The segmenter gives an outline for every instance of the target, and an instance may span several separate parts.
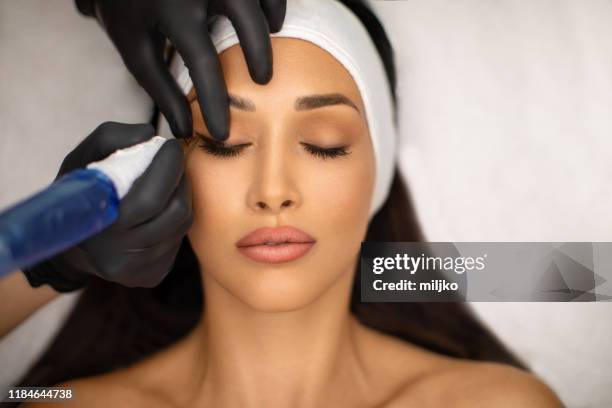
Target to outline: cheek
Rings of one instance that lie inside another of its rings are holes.
[[[314,193],[310,195],[313,201],[312,205],[323,219],[330,221],[329,226],[337,229],[347,227],[347,223],[358,223],[366,221],[373,189],[373,182],[372,171],[367,161],[354,161],[348,166],[339,167],[336,171],[325,171],[324,165],[319,167],[320,172],[312,180]]]
[[[234,243],[228,241],[227,234],[231,225],[244,218],[245,208],[245,202],[242,193],[245,189],[239,184],[245,180],[245,173],[238,160],[233,166],[222,165],[210,159],[203,153],[195,150],[186,157],[186,173],[192,188],[193,211],[194,223],[189,233],[189,237],[194,248],[201,248],[195,253],[203,253],[204,249],[209,253],[221,253]],[[207,261],[215,257],[208,256]],[[232,180],[231,187],[227,180]]]
[[[361,242],[365,237],[369,220],[370,203],[372,198],[375,171],[373,153],[369,147],[354,151],[344,165],[339,163],[328,167],[324,164],[311,167],[311,175],[308,179],[308,192],[306,192],[307,209],[308,216],[316,227],[318,232],[331,244],[326,246],[326,250],[330,250],[328,262],[353,262],[359,250]]]

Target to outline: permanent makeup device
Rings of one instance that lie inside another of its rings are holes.
[[[0,214],[0,278],[18,269],[32,265],[59,253],[95,235],[115,222],[119,214],[120,201],[127,193],[137,178],[141,176],[151,163],[156,153],[167,139],[156,135],[148,141],[123,149],[118,150],[101,161],[91,163],[85,168],[69,172],[41,191],[14,205]]]

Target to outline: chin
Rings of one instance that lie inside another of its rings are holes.
[[[234,296],[254,310],[269,313],[288,312],[301,309],[313,302],[326,290],[324,283],[319,281],[316,276],[312,275],[305,277],[307,271],[301,271],[296,268],[269,269],[264,267],[262,270],[256,271],[247,279],[243,280],[236,290],[229,290]]]

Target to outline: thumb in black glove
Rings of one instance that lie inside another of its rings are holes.
[[[229,123],[228,95],[216,51],[210,38],[207,28],[208,17],[212,15],[225,15],[230,19],[237,32],[251,76],[257,83],[265,84],[272,78],[272,53],[269,32],[279,32],[285,19],[286,0],[76,0],[79,10],[84,14],[98,17],[121,55],[126,66],[159,107],[169,122],[173,133],[177,137],[189,137],[192,133],[192,117],[187,101],[166,67],[164,56],[165,41],[168,37],[184,60],[195,86],[203,117],[212,136],[219,140],[227,140]]]
[[[48,282],[55,290],[62,292],[78,289],[91,279],[97,277],[131,287],[152,287],[157,285],[170,271],[182,240],[193,221],[191,210],[191,191],[184,175],[183,153],[177,140],[167,140],[159,150],[145,173],[137,179],[130,190],[120,203],[119,216],[115,223],[95,236],[56,256],[23,270],[33,288]],[[108,122],[101,125],[65,157],[56,179],[68,172],[85,166],[91,162],[103,159],[116,150],[149,140],[154,134],[154,128],[147,124],[130,125]]]

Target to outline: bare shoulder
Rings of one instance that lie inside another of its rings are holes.
[[[80,407],[95,408],[122,407],[137,408],[141,407],[152,408],[166,408],[178,406],[184,406],[184,392],[177,396],[176,391],[182,389],[183,385],[188,379],[189,353],[180,353],[183,348],[179,347],[182,341],[178,341],[175,345],[153,354],[143,360],[121,369],[95,376],[80,378],[56,385],[60,387],[70,388],[74,394],[74,398],[69,401],[25,405],[26,408]]]
[[[507,365],[487,362],[461,361],[446,365],[441,369],[424,378],[418,384],[408,384],[396,398],[397,406],[405,406],[406,402],[419,402],[421,406],[451,406],[460,408],[476,407],[480,406],[487,407],[492,406],[500,408],[524,407],[543,408],[563,408],[563,404],[549,386],[533,374]]]
[[[117,381],[119,378],[115,377],[111,374],[97,377],[91,377],[69,381],[55,385],[56,387],[60,387],[72,390],[73,397],[69,400],[53,402],[27,403],[21,406],[27,408],[49,408],[72,407],[104,408],[111,407],[135,407],[167,408],[169,405],[158,398],[136,388],[124,385]]]
[[[357,324],[358,344],[369,371],[371,379],[383,378],[384,382],[375,384],[374,388],[380,392],[375,399],[379,408],[404,408],[410,406],[425,408],[450,406],[460,408],[487,407],[564,408],[562,403],[548,385],[533,374],[505,364],[459,359],[443,355],[417,345]]]

